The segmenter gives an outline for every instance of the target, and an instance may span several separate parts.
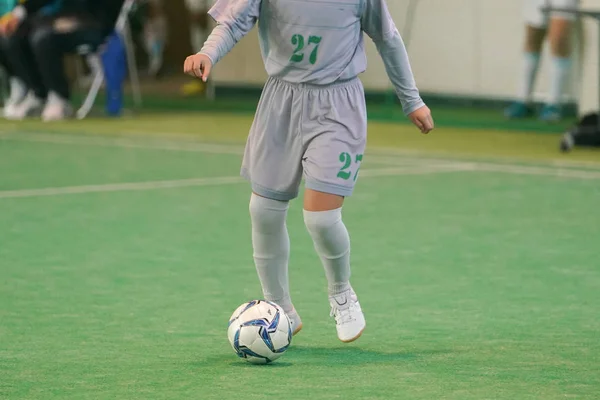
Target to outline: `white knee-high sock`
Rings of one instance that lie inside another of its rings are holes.
[[[518,95],[518,100],[527,103],[531,100],[531,96],[532,94],[535,81],[539,67],[540,59],[540,53],[525,53],[523,61],[522,73]]]
[[[274,302],[282,307],[287,314],[294,310],[290,297],[289,288],[288,268],[290,244],[286,223],[286,219],[289,203],[265,198],[252,194],[249,207],[252,223],[252,240],[255,265],[260,281],[265,299]]]
[[[342,220],[341,208],[333,210],[320,212],[312,212],[304,210],[304,220],[307,228],[312,238],[316,250],[323,264],[328,282],[329,295],[332,296],[340,294],[350,289],[350,285],[349,281],[351,273],[350,264],[350,239],[349,234]]]
[[[551,83],[548,104],[558,106],[562,103],[561,98],[569,76],[571,65],[571,57],[558,57],[554,56],[552,60],[551,77],[550,75]]]
[[[190,35],[192,47],[193,52],[196,53],[200,52],[208,36],[206,31],[198,24],[193,23],[190,27]]]

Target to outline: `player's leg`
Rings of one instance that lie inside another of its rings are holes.
[[[551,122],[560,120],[562,116],[561,109],[561,98],[570,75],[572,60],[572,35],[574,23],[574,15],[566,13],[556,13],[551,16],[549,27],[548,34],[552,56],[552,61],[550,79],[550,90],[549,97],[540,117],[543,120]],[[571,8],[573,9],[577,7],[577,0],[554,0],[553,5],[557,7]]]
[[[304,120],[303,131],[313,133],[303,160],[306,182],[304,207],[304,218],[307,229],[311,236],[316,250],[322,262],[328,282],[328,291],[331,308],[331,314],[335,319],[339,339],[345,342],[355,341],[361,335],[365,327],[365,319],[355,292],[350,283],[350,236],[342,218],[342,207],[345,197],[351,195],[357,178],[366,143],[366,110],[362,85],[358,79],[352,82],[327,89],[316,89],[308,92],[305,102],[308,106]],[[323,126],[323,121],[328,121],[327,125]]]
[[[251,196],[249,208],[252,226],[252,235],[253,257],[263,293],[264,298],[281,306],[291,319],[294,335],[303,327],[292,302],[290,293],[289,284],[288,268],[290,251],[290,241],[286,223],[289,201],[277,200],[262,196],[253,192]]]
[[[531,97],[539,68],[540,58],[543,43],[546,35],[547,19],[545,15],[541,10],[544,5],[544,0],[525,0],[525,15],[526,29],[524,49],[519,86],[516,101],[505,110],[506,117],[511,118],[521,118],[533,115],[533,109],[530,107]]]
[[[265,299],[280,305],[290,318],[294,335],[302,328],[302,322],[291,300],[289,285],[288,270],[290,243],[286,223],[289,201],[297,196],[301,177],[301,158],[304,150],[295,130],[298,123],[292,116],[293,103],[293,90],[290,85],[272,79],[267,82],[260,101],[247,143],[242,168],[242,175],[251,182],[253,191],[250,202],[250,211],[252,226],[252,238],[254,261]]]
[[[208,12],[212,2],[211,0],[184,0],[190,16],[190,38],[193,52],[196,53],[200,52],[209,34],[210,26],[210,19]],[[205,92],[206,85],[202,80],[194,79],[194,80],[183,86],[181,91],[186,95],[194,95]]]

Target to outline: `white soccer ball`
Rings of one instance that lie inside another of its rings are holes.
[[[266,364],[278,359],[288,348],[292,339],[292,332],[290,322],[284,310],[274,303],[263,300],[253,300],[238,307],[234,312],[229,320],[228,337],[233,348],[237,355],[251,363],[258,364]]]

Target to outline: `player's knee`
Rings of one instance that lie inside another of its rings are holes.
[[[323,237],[327,236],[327,233],[334,227],[342,222],[342,217],[341,208],[328,211],[319,211],[317,212],[304,210],[304,221],[307,229],[313,238]]]
[[[304,219],[306,227],[312,238],[316,249],[320,256],[329,259],[336,259],[344,256],[348,254],[350,250],[350,238],[347,230],[342,220],[341,208],[332,210],[316,212],[304,210]]]
[[[285,223],[289,202],[280,201],[267,198],[252,194],[249,206],[250,215],[252,221],[253,229],[258,229],[264,232],[278,230]]]

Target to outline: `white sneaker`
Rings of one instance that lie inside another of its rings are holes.
[[[68,101],[51,92],[49,95],[48,100],[44,109],[42,113],[42,120],[45,122],[58,121],[70,118],[74,115],[74,111]]]
[[[17,78],[11,76],[10,81],[10,97],[6,100],[3,112],[4,112],[4,117],[8,118],[15,113],[16,106],[23,101],[27,95],[27,90],[25,84]]]
[[[18,104],[5,110],[5,118],[12,120],[21,120],[26,118],[26,117],[39,115],[42,109],[43,105],[43,100],[37,97],[30,91],[25,98],[25,99]]]
[[[7,101],[3,109],[3,114],[4,118],[9,119],[11,119],[11,116],[15,114],[15,112],[16,106],[19,104]]]
[[[342,342],[348,343],[357,340],[362,334],[366,326],[366,322],[355,292],[351,288],[349,290],[341,294],[329,298],[331,309],[331,316],[335,318],[338,337]]]
[[[295,309],[291,312],[287,313],[288,319],[289,318],[292,330],[292,334],[295,335],[300,332],[303,326],[301,319],[299,315]]]

